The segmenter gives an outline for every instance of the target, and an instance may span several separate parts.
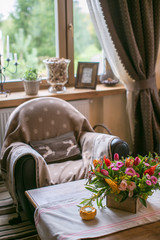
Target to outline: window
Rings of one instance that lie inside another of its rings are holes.
[[[7,77],[7,79],[18,78],[22,77],[26,67],[35,67],[39,69],[40,74],[44,72],[45,68],[43,61],[42,63],[43,58],[55,56],[56,52],[55,45],[55,21],[54,14],[55,16],[54,1],[52,0],[32,0],[28,1],[18,0],[6,0],[1,3],[1,7],[4,6],[0,11],[0,33],[1,39],[0,44],[1,54],[3,55],[2,59],[4,66],[6,65],[7,51],[7,34],[9,37],[9,50],[10,66],[6,69],[13,71],[15,70],[14,61],[14,53],[17,53],[19,65],[17,69],[18,70],[16,74],[12,74],[6,70],[5,74]]]
[[[43,61],[46,58],[58,56],[71,59],[71,63],[69,69],[69,84],[74,86],[74,75],[76,74],[78,61],[94,62],[102,62],[102,52],[91,21],[86,1],[87,0],[30,0],[26,1],[22,0],[0,0],[1,5],[0,14],[0,50],[2,55],[2,63],[6,66],[7,50],[7,34],[9,37],[10,54],[9,56],[11,60],[8,68],[11,72],[15,70],[14,61],[14,53],[17,53],[19,65],[17,73],[15,75],[5,70],[6,79],[9,80],[18,78],[22,78],[23,74],[27,67],[31,66],[33,67],[37,67],[40,74],[45,77],[46,71]],[[101,66],[98,72],[102,71]]]
[[[75,74],[76,72],[77,67],[77,63],[78,61],[87,62],[97,62],[102,63],[102,50],[95,32],[94,27],[91,20],[86,0],[73,0],[73,5],[74,25],[74,64]],[[102,64],[100,64],[99,69],[99,73],[103,72],[102,71]]]

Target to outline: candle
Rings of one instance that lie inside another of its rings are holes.
[[[17,53],[14,53],[14,58],[16,64],[17,62]]]
[[[9,58],[11,62],[13,59],[13,54],[11,53],[9,53]]]
[[[7,58],[8,60],[10,56],[9,55],[9,36],[7,34]]]
[[[3,44],[2,35],[2,31],[0,29],[0,54],[2,57],[3,53]]]

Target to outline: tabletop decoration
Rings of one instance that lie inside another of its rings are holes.
[[[82,207],[81,207],[80,211],[80,215],[83,220],[91,220],[95,218],[96,214],[96,208],[95,208],[91,206],[84,206]]]
[[[43,60],[46,66],[47,76],[47,82],[51,85],[48,90],[49,92],[54,93],[62,93],[66,91],[65,83],[66,84],[68,80],[68,68],[71,61],[70,59],[61,58],[53,57],[48,59]]]
[[[86,205],[93,206],[93,201],[96,201],[98,207],[104,207],[103,199],[112,197],[107,201],[110,202],[108,206],[109,207],[117,208],[132,212],[136,212],[137,207],[135,203],[137,200],[147,208],[147,198],[153,194],[155,190],[160,190],[160,157],[157,153],[153,154],[149,153],[148,157],[139,155],[134,158],[133,156],[128,156],[127,158],[123,158],[119,159],[119,155],[116,153],[114,156],[114,160],[112,161],[105,156],[100,159],[94,159],[92,164],[91,169],[88,174],[88,182],[84,187],[93,193],[90,198],[84,199],[80,204]],[[122,202],[122,208],[120,207]],[[135,207],[132,206],[135,205]]]
[[[107,78],[107,79],[102,81],[102,83],[106,85],[107,86],[113,86],[117,84],[118,82],[119,84],[119,80],[117,79]]]

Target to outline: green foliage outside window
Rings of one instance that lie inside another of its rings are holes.
[[[55,42],[55,29],[54,6],[54,0],[26,0],[28,1],[21,0],[17,0],[15,10],[6,20],[0,22],[0,27],[4,36],[10,35],[10,50],[12,53],[17,52],[19,65],[17,74],[12,75],[7,73],[9,78],[21,78],[23,75],[27,67],[37,68],[41,71],[45,71],[45,67],[42,60],[47,57],[51,57],[56,55]],[[6,51],[6,46],[4,46],[4,50]],[[7,52],[4,52],[5,57]],[[12,67],[10,63],[10,69]]]
[[[90,15],[86,12],[82,12],[80,8],[79,9],[78,4],[75,0],[74,5],[74,64],[75,72],[76,74],[78,60],[79,61],[92,61],[92,56],[95,56],[101,54],[101,48],[97,37],[92,23],[91,20]]]

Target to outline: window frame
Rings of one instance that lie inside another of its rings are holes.
[[[71,62],[69,66],[69,80],[67,84],[69,86],[73,86],[75,81],[74,76],[74,56],[73,27],[73,1],[71,0],[64,0],[58,1],[60,0],[54,0],[55,2],[55,31],[57,32],[56,37],[56,57],[62,57],[67,58],[71,60]],[[5,82],[4,85],[4,89],[8,89],[12,92],[21,91],[23,90],[23,83],[21,79],[12,79],[10,80]],[[41,87],[42,89],[48,87],[48,85],[45,78],[41,82]]]
[[[55,21],[56,41],[56,57],[69,59],[71,60],[68,71],[69,80],[66,86],[75,86],[74,65],[74,33],[73,12],[73,0],[54,0],[55,6]],[[14,92],[23,90],[23,82],[19,79],[11,79],[13,80],[6,81],[4,84],[4,88]],[[43,89],[48,87],[48,85],[46,79],[44,78],[41,82],[40,88]],[[99,81],[99,75],[98,77],[98,83]]]
[[[57,57],[63,57],[71,60],[71,62],[69,66],[69,80],[68,84],[69,86],[73,86],[75,84],[74,71],[74,46],[73,19],[73,0],[60,0],[62,1],[55,0],[55,13],[56,30],[57,34],[56,39],[56,43]]]

